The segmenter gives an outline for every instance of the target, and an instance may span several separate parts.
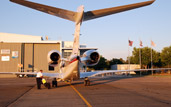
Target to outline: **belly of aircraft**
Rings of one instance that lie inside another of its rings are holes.
[[[63,80],[76,80],[80,78],[79,65],[79,61],[77,60],[75,61],[63,68],[63,72],[64,76],[63,74]]]

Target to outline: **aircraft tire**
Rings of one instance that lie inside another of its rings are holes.
[[[57,87],[57,83],[58,84],[56,80],[53,80],[52,83],[52,87]]]

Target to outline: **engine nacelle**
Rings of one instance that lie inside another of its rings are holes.
[[[87,66],[93,66],[97,64],[98,64],[99,60],[100,60],[100,56],[98,52],[95,50],[89,50],[84,53],[82,59],[81,57],[81,62],[85,64]]]
[[[47,59],[49,66],[50,66],[54,67],[58,65],[60,60],[61,56],[60,52],[56,50],[53,50],[49,52],[47,58]]]

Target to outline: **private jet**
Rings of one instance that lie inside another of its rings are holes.
[[[117,13],[126,11],[150,5],[156,0],[151,0],[143,2],[126,5],[115,7],[108,8],[90,11],[84,12],[84,6],[82,5],[78,7],[77,12],[72,11],[59,8],[55,7],[53,7],[37,3],[26,0],[9,0],[12,2],[43,12],[55,16],[71,21],[75,23],[75,29],[73,47],[72,54],[67,59],[63,59],[61,56],[60,52],[56,50],[52,50],[48,53],[47,57],[49,66],[56,67],[56,66],[60,66],[60,70],[56,73],[43,73],[43,75],[51,78],[55,78],[62,81],[70,81],[77,80],[82,78],[86,80],[90,77],[92,77],[101,74],[117,72],[127,72],[131,70],[106,70],[102,71],[86,72],[80,72],[80,66],[78,66],[82,63],[86,66],[92,66],[97,65],[100,59],[100,54],[95,50],[89,50],[85,52],[82,56],[82,58],[79,54],[79,50],[80,46],[79,42],[80,34],[80,27],[82,23],[82,22],[98,18],[109,15],[115,14]],[[30,72],[9,72],[7,73],[16,74],[35,74],[36,76],[36,72],[28,73]],[[140,69],[136,70],[133,71],[140,71]]]

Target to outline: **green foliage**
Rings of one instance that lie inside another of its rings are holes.
[[[99,63],[96,65],[88,68],[92,68],[96,70],[101,70],[108,69],[108,63],[107,59],[106,59],[102,56],[101,55]]]
[[[124,64],[125,62],[122,58],[118,59],[117,58],[113,58],[113,59],[109,61],[102,56],[101,55],[99,63],[96,65],[92,67],[89,67],[89,69],[100,70],[106,70],[110,69],[111,65],[118,64]]]
[[[141,52],[141,62],[142,66],[147,67],[147,66],[151,66],[151,48],[147,47],[141,48],[142,49],[134,47],[133,51],[132,52],[132,56],[130,56],[130,63],[133,64],[138,64],[140,63],[140,59],[139,52]],[[160,67],[164,66],[165,65],[169,65],[167,66],[171,65],[171,46],[169,47],[167,47],[163,48],[162,52],[160,53],[152,49],[152,56],[153,66]],[[117,64],[121,64],[128,63],[128,59],[127,57],[127,61],[124,61],[121,57],[120,59],[114,58],[112,60],[108,60],[102,56],[101,56],[100,60],[98,64],[92,67],[89,67],[90,70],[103,70],[110,69],[111,65]]]
[[[171,46],[169,47],[167,47],[163,48],[162,52],[161,53],[161,60],[164,64],[169,66],[171,63]]]
[[[109,68],[111,68],[111,65],[120,64],[124,64],[125,62],[122,58],[118,59],[117,58],[113,58],[113,59],[109,61]]]
[[[150,64],[151,62],[151,48],[147,47],[141,48],[142,49],[134,47],[132,54],[132,56],[130,58],[131,63],[138,64],[140,63],[140,58],[139,54],[141,51],[141,61],[142,65],[143,65],[147,66],[152,64]],[[155,51],[155,50],[152,49],[152,60],[153,64],[156,64],[161,65],[157,63],[161,62],[160,61],[160,53]]]

